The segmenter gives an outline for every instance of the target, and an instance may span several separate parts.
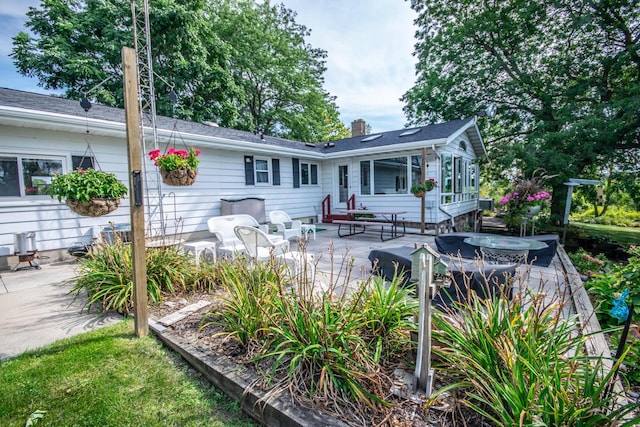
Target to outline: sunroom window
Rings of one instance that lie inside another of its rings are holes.
[[[374,190],[375,194],[407,194],[407,178],[408,174],[407,161],[407,156],[400,157],[374,160]]]

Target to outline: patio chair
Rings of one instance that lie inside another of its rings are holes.
[[[244,214],[236,214],[234,215],[228,215],[212,217],[207,222],[209,232],[215,235],[218,242],[216,250],[219,256],[239,254],[245,252],[244,246],[238,237],[234,234],[234,228],[240,225],[253,227],[261,230],[266,233],[268,230],[268,226],[259,224],[256,219],[250,215]],[[284,251],[289,250],[289,242],[278,235],[271,235],[267,238],[272,241],[275,245],[282,246]]]
[[[283,211],[276,210],[269,213],[269,220],[276,228],[276,233],[280,234],[286,241],[292,238],[300,238],[302,235],[302,223],[298,220],[292,220],[288,214]]]
[[[282,250],[282,247],[275,244],[270,240],[268,235],[262,231],[256,228],[247,226],[235,226],[234,231],[239,240],[241,240],[248,254],[257,261],[264,261],[268,260],[273,256],[287,264],[291,269],[294,276],[305,272],[305,265],[306,263],[307,272],[311,272],[311,278],[314,279],[314,255],[312,254],[295,251],[286,250]]]

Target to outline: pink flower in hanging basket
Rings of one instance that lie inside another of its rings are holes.
[[[168,171],[183,169],[196,170],[199,163],[198,155],[200,155],[201,151],[194,148],[188,150],[169,148],[165,154],[161,154],[159,149],[152,150],[148,153],[151,160],[154,160],[154,165]]]

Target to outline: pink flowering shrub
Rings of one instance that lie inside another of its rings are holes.
[[[512,193],[508,194],[500,200],[500,203],[509,210],[517,210],[517,208],[539,206],[549,203],[551,199],[551,195],[545,191],[541,191],[531,194],[521,195],[519,192],[515,191]]]
[[[160,150],[156,149],[148,152],[150,159],[154,161],[154,165],[168,171],[183,169],[187,169],[196,170],[200,161],[198,157],[201,153],[199,149],[191,148],[188,150],[169,148],[165,154],[161,154]]]

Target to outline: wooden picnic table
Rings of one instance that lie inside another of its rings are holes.
[[[348,220],[335,220],[332,222],[339,225],[338,232],[339,237],[354,236],[352,235],[361,234],[367,231],[367,227],[380,227],[380,236],[382,241],[396,238],[404,236],[406,230],[405,221],[398,221],[398,216],[407,212],[405,211],[389,210],[350,209],[346,211],[349,216]],[[348,226],[349,232],[342,234],[342,226]],[[387,227],[387,233],[389,237],[385,239],[385,227]],[[362,215],[370,215],[373,217],[362,217]],[[400,226],[402,226],[402,232],[400,233]],[[356,217],[360,214],[360,218]]]

